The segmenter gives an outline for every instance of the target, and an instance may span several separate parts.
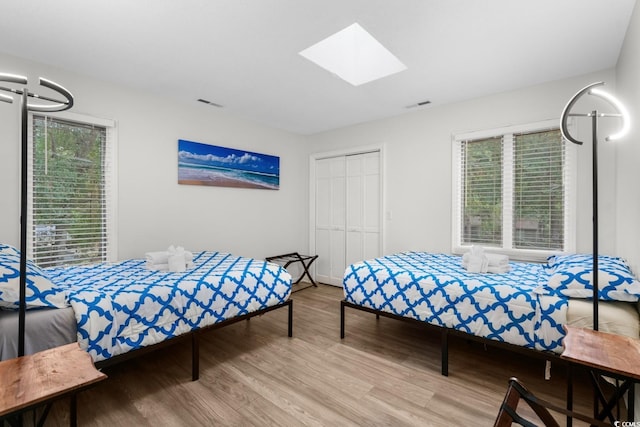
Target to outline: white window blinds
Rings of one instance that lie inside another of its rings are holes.
[[[38,115],[32,115],[32,126],[29,195],[29,256],[39,265],[43,267],[100,262],[108,260],[112,220],[110,212],[112,173],[110,129],[106,126]]]
[[[513,226],[514,248],[531,248],[558,251],[564,250],[564,182],[563,178],[564,152],[564,146],[559,129],[545,131],[514,134],[514,219]]]
[[[462,253],[472,245],[480,245],[516,255],[514,258],[529,259],[541,259],[549,253],[572,250],[574,244],[569,239],[575,234],[567,229],[573,214],[572,202],[574,189],[570,186],[568,178],[573,160],[554,120],[540,123],[458,135],[454,139],[453,170],[454,194],[453,251]]]
[[[462,190],[464,213],[461,226],[463,227],[462,244],[467,245],[479,244],[493,246],[500,246],[502,242],[502,213],[503,185],[502,138],[488,138],[478,140],[462,142]]]

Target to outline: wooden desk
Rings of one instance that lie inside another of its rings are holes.
[[[634,389],[633,384],[640,381],[640,340],[618,335],[588,329],[565,326],[566,335],[563,341],[564,349],[561,358],[565,359],[573,364],[588,368],[591,372],[591,377],[596,393],[596,400],[594,404],[594,418],[599,419],[604,419],[608,417],[611,422],[615,421],[611,411],[625,392],[629,391],[628,399],[629,405],[628,418],[633,422],[634,412],[633,404],[634,396]],[[606,399],[597,383],[597,374],[605,375],[623,380],[622,384],[610,399]],[[568,405],[572,406],[572,386],[570,378],[567,397]],[[602,403],[603,407],[602,411],[598,411],[597,402]]]
[[[48,405],[39,424],[44,422],[50,406],[53,401],[67,396],[71,396],[71,407],[70,422],[74,427],[77,423],[76,412],[76,394],[94,384],[108,377],[96,369],[89,354],[82,350],[77,343],[72,343],[33,354],[0,362],[0,377],[2,385],[0,389],[0,421],[11,418],[42,405]]]

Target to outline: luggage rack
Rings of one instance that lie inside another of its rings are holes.
[[[306,276],[310,279],[311,285],[291,292],[294,292],[311,287],[317,287],[316,283],[309,272],[309,268],[318,257],[318,255],[303,255],[296,252],[266,257],[265,260],[269,262],[284,263],[283,268],[286,269],[290,265],[294,263],[301,263],[304,271],[297,280],[296,279],[291,285],[296,285]]]

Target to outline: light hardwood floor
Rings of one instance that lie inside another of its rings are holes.
[[[287,338],[286,310],[278,310],[204,334],[201,340],[200,380],[190,381],[190,346],[187,340],[104,370],[110,378],[78,396],[78,421],[81,426],[347,426],[489,426],[493,424],[510,377],[516,376],[538,395],[563,406],[567,381],[561,365],[552,365],[552,380],[544,381],[544,360],[519,355],[457,338],[450,339],[450,376],[440,376],[440,336],[418,325],[387,318],[376,319],[373,314],[347,308],[345,340],[339,339],[339,302],[342,297],[342,289],[321,285],[294,293],[294,337]],[[592,399],[585,378],[578,377],[576,386],[575,407],[585,413]],[[55,404],[46,425],[68,425],[68,408],[65,400]]]

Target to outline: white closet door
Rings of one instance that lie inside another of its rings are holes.
[[[361,154],[346,157],[346,192],[347,196],[346,229],[345,267],[352,263],[380,256],[380,208],[381,204],[380,167],[380,159],[379,152]]]
[[[349,264],[376,257],[381,255],[381,178],[380,153],[378,151],[315,160],[315,253],[319,256],[315,264],[316,278],[319,282],[341,287],[345,269]]]
[[[316,160],[316,253],[319,257],[316,263],[316,280],[320,282],[340,286],[346,266],[345,261],[345,225],[346,221],[345,198],[345,157],[337,157],[333,158]]]

